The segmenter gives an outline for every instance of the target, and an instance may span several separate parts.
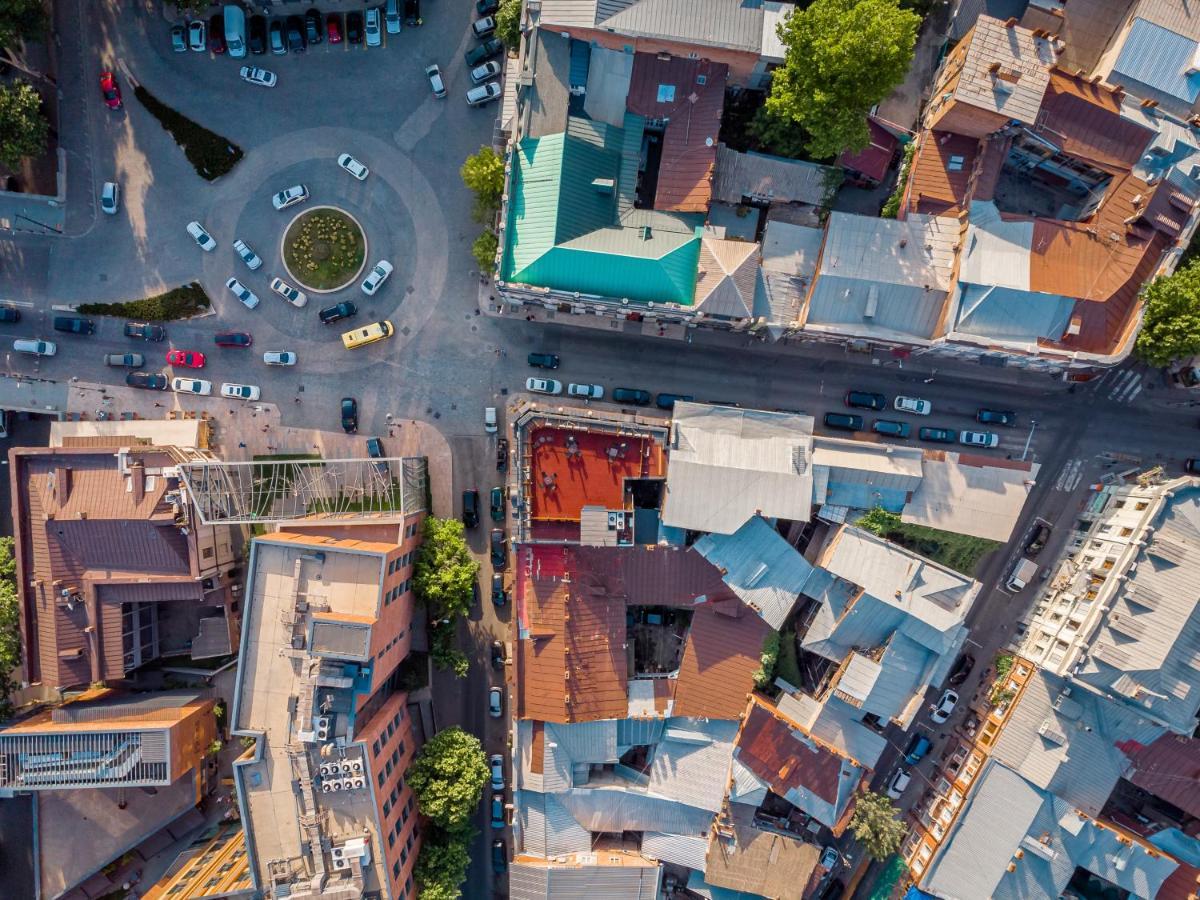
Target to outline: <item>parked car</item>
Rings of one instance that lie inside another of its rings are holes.
[[[365,21],[364,30],[366,41],[366,45],[370,47],[377,47],[381,45],[382,38],[381,27],[381,16],[378,7],[370,7],[365,12]]]
[[[113,73],[110,71],[103,71],[100,75],[100,87],[105,104],[109,109],[114,110],[121,109],[123,104],[121,91]]]
[[[404,0],[404,6],[405,24],[411,27],[415,27],[422,24],[420,12],[420,0]]]
[[[494,60],[490,60],[470,70],[470,77],[475,84],[481,84],[490,79],[498,77],[501,72],[501,67],[500,63]]]
[[[471,489],[462,491],[462,520],[465,528],[473,528],[477,526],[479,522],[479,494],[478,490]]]
[[[498,607],[506,606],[507,594],[504,587],[504,580],[503,575],[499,572],[494,572],[492,576],[491,591],[491,600],[494,605]]]
[[[969,654],[963,654],[956,662],[948,677],[947,683],[952,686],[957,686],[962,684],[973,669],[975,662],[974,657]]]
[[[491,647],[490,655],[492,666],[497,669],[503,669],[506,661],[505,654],[502,643],[498,640],[493,640]],[[501,767],[500,785],[496,784],[496,770],[493,766],[493,789],[500,790],[504,790],[502,769]]]
[[[52,356],[56,355],[57,345],[53,342],[36,339],[17,339],[12,342],[13,351],[36,356]]]
[[[337,159],[337,165],[360,181],[365,180],[369,173],[369,169],[354,157],[347,153],[343,153]]]
[[[204,52],[207,48],[205,22],[198,20],[192,20],[187,24],[189,48],[195,52]]]
[[[170,33],[173,52],[187,52],[188,48],[186,32],[186,28],[181,24],[177,24],[171,27]]]
[[[302,184],[298,184],[281,191],[274,195],[272,199],[272,204],[276,210],[281,210],[306,200],[309,196],[309,192],[306,186]]]
[[[242,332],[222,332],[214,335],[214,341],[216,345],[220,347],[237,348],[244,348],[252,346],[253,342],[253,338],[250,334]]]
[[[142,353],[132,353],[114,354],[105,354],[104,359],[105,365],[110,366],[132,368],[140,368],[144,365],[145,359]]]
[[[187,377],[174,377],[171,382],[171,387],[174,392],[194,394],[204,396],[210,395],[212,390],[212,383],[206,380]]]
[[[254,15],[249,18],[248,31],[248,45],[250,53],[257,55],[265,54],[267,47],[267,20],[262,15]]]
[[[277,83],[277,77],[275,73],[259,67],[243,66],[239,70],[240,78],[248,83],[269,88],[273,88]]]
[[[291,366],[295,365],[297,360],[296,353],[289,351],[266,351],[263,355],[263,362],[268,365]]]
[[[472,24],[472,32],[476,38],[483,39],[493,34],[496,29],[496,22],[494,17],[489,15],[475,20]]]
[[[225,33],[225,24],[223,12],[216,12],[210,16],[208,24],[208,42],[209,50],[215,54],[222,54],[226,52]]]
[[[509,446],[507,438],[502,437],[497,440],[496,463],[496,467],[498,471],[505,471],[508,464]]]
[[[527,357],[527,362],[529,366],[537,368],[555,369],[559,368],[560,360],[556,354],[541,353],[530,353]]]
[[[292,15],[287,17],[285,24],[285,28],[288,48],[291,53],[303,53],[306,48],[303,20],[297,15]]]
[[[211,252],[215,249],[217,245],[215,241],[207,231],[201,226],[199,222],[194,221],[187,224],[187,231],[201,248],[207,252]]]
[[[1025,555],[1030,557],[1035,556],[1044,548],[1052,532],[1052,526],[1045,519],[1037,518],[1029,539],[1025,546]]]
[[[426,67],[424,71],[430,83],[432,92],[435,97],[442,98],[446,97],[447,93],[444,80],[439,65],[433,64]]]
[[[916,765],[928,752],[932,746],[931,741],[923,735],[916,734],[911,738],[906,750],[905,757],[905,762],[911,766]]]
[[[498,718],[502,715],[503,709],[503,694],[501,688],[494,686],[489,689],[489,714],[491,717]]]
[[[485,60],[498,55],[504,51],[504,43],[497,38],[492,37],[477,46],[467,51],[464,56],[467,67],[475,67]]]
[[[233,247],[239,256],[250,270],[256,270],[260,268],[263,263],[261,258],[241,239],[238,239],[233,242]]]
[[[659,393],[656,398],[655,404],[658,408],[666,410],[672,410],[677,402],[691,402],[694,398],[690,395],[681,395],[669,393]]]
[[[270,283],[270,289],[282,297],[294,306],[300,308],[306,305],[307,301],[307,297],[305,293],[288,284],[278,277],[273,277]]]
[[[21,317],[19,309],[12,306],[0,304],[0,323],[14,323],[19,322]]]
[[[1010,426],[1015,426],[1016,422],[1016,413],[1012,411],[994,410],[984,408],[977,411],[976,420],[981,423],[986,424]]]
[[[505,820],[504,801],[503,795],[499,793],[494,793],[492,797],[490,809],[491,811],[491,825],[492,829],[499,830],[504,828],[506,824]]]
[[[361,289],[367,296],[373,296],[393,272],[393,265],[388,260],[380,260],[370,271],[361,284]]]
[[[872,431],[880,435],[905,439],[909,437],[911,432],[911,427],[909,423],[886,420],[875,420],[872,426]]]
[[[498,522],[503,522],[505,518],[505,502],[504,489],[499,486],[492,488],[490,495],[490,514],[493,521]]]
[[[562,393],[562,383],[556,380],[531,377],[526,380],[526,389],[531,392],[552,395],[557,395]]]
[[[494,791],[501,792],[505,790],[504,771],[504,757],[500,754],[494,754],[489,757],[489,764],[491,776],[491,787]],[[499,647],[503,648],[498,641],[493,643],[493,651]],[[503,655],[501,652],[501,658],[503,661]]]
[[[120,192],[118,184],[113,182],[105,182],[102,188],[100,199],[100,206],[103,213],[110,215],[115,215],[119,208],[119,202]]]
[[[311,8],[304,14],[305,32],[307,43],[311,45],[322,43],[323,35],[321,12],[315,8]]]
[[[226,286],[248,309],[255,309],[260,302],[259,298],[236,278],[231,278],[226,281]]]
[[[911,775],[906,771],[900,768],[889,783],[886,792],[887,796],[894,800],[899,800],[905,790],[911,781]]]
[[[489,539],[490,557],[493,568],[497,570],[505,570],[507,562],[507,543],[505,533],[503,529],[496,528],[491,530]]]
[[[384,23],[387,34],[399,34],[401,31],[401,19],[399,5],[399,0],[386,0],[384,7]]]
[[[918,432],[919,439],[924,441],[942,443],[955,443],[957,439],[957,433],[950,429],[931,427],[921,427]]]
[[[165,358],[168,365],[199,369],[204,367],[206,363],[206,356],[203,352],[178,349],[172,349],[167,353]]]
[[[343,430],[347,433],[353,433],[357,432],[358,426],[358,408],[356,399],[352,397],[344,397],[341,401],[341,423]]]
[[[999,445],[999,437],[995,433],[989,432],[962,431],[959,435],[959,442],[966,446],[986,448],[993,448]]]
[[[499,0],[476,0],[476,11],[478,16],[487,16],[496,12],[499,7]]]
[[[287,55],[287,45],[284,36],[283,22],[279,19],[274,19],[270,21],[269,30],[269,43],[272,54],[277,55]]]
[[[486,433],[492,434],[498,431],[496,407],[486,407],[484,413],[484,429]]]
[[[332,44],[341,43],[343,30],[341,14],[336,12],[330,12],[326,18],[326,34],[328,41]]]
[[[827,428],[850,431],[861,431],[864,426],[864,421],[862,417],[857,415],[829,412],[824,414],[824,423]]]
[[[944,723],[952,713],[958,700],[958,695],[954,690],[946,689],[936,704],[932,705],[931,720],[939,724]]]
[[[322,309],[319,313],[319,319],[324,324],[330,324],[345,318],[354,316],[357,312],[357,308],[355,304],[349,301],[343,301],[333,306]]]
[[[134,388],[163,391],[169,387],[169,381],[166,375],[158,373],[132,372],[126,375],[125,381],[126,385]]]
[[[570,383],[567,389],[567,395],[589,399],[602,399],[604,395],[604,388],[600,385]]]
[[[124,326],[124,333],[126,337],[135,338],[153,342],[162,342],[166,336],[166,331],[162,326],[137,322],[127,322]]]
[[[55,316],[52,323],[54,330],[62,332],[80,335],[92,335],[95,331],[95,323],[88,319],[75,316]]]
[[[507,868],[507,854],[505,842],[502,840],[495,840],[492,844],[492,862],[493,872],[498,875],[503,874]]]
[[[824,848],[819,859],[819,865],[829,871],[833,870],[838,864],[840,860],[840,855],[836,848],[831,845]]]
[[[230,399],[237,399],[247,401],[254,401],[260,399],[260,388],[255,385],[250,385],[234,383],[223,383],[221,389],[221,396]]]
[[[851,390],[844,395],[844,402],[847,407],[867,409],[877,411],[881,411],[887,407],[886,397],[881,394],[870,392]]]
[[[466,95],[466,100],[469,106],[481,106],[498,99],[501,95],[502,91],[498,82],[493,81],[469,89]]]
[[[644,390],[639,389],[621,388],[614,388],[611,396],[613,401],[617,403],[624,403],[639,406],[646,406],[650,404],[653,398],[649,392]]]
[[[894,409],[899,412],[905,412],[923,416],[931,413],[932,409],[932,405],[929,401],[922,399],[904,396],[897,396],[894,400],[893,405]]]
[[[353,10],[346,13],[346,39],[351,44],[361,44],[363,40],[363,16],[361,11]]]

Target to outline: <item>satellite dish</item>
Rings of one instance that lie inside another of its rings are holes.
[[[706,137],[705,142],[706,147],[713,147],[714,142],[712,137]]]

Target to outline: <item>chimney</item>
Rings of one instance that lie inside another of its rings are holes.
[[[58,466],[55,470],[55,478],[54,485],[56,498],[59,504],[63,504],[68,500],[71,490],[71,467],[67,466]]]
[[[1004,23],[1005,28],[1010,29],[1014,28],[1018,24],[1018,19],[1015,17],[1009,17]]]
[[[144,464],[140,461],[130,467],[130,476],[133,498],[135,503],[140,503],[144,497],[145,481],[145,471]]]

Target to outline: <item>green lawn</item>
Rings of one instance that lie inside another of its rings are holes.
[[[341,287],[357,274],[363,263],[365,252],[365,239],[361,229],[348,215],[328,208],[313,210],[301,215],[290,227],[285,238],[284,253],[286,265],[296,279],[308,287],[325,290]]]
[[[899,516],[881,509],[875,509],[859,519],[856,524],[903,547],[968,576],[973,576],[982,558],[1001,546],[1000,542],[910,524],[902,523]]]

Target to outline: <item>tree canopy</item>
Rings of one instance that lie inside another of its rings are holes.
[[[423,527],[423,541],[415,561],[413,583],[415,591],[425,605],[430,619],[454,618],[468,613],[473,602],[475,586],[479,565],[471,556],[465,541],[464,527],[459,520],[426,517]]]
[[[450,833],[434,830],[425,836],[413,871],[421,887],[420,896],[425,900],[455,900],[462,895],[458,887],[465,879],[470,860],[468,846],[475,833],[474,828],[459,832]]]
[[[487,760],[479,739],[455,726],[442,730],[426,743],[408,771],[407,778],[416,795],[421,812],[443,830],[452,831],[466,827],[478,804],[490,775]]]
[[[47,18],[42,0],[0,0],[0,47],[8,48],[18,40],[39,41],[43,39],[47,24]]]
[[[509,48],[515,49],[519,46],[520,38],[520,21],[522,4],[521,0],[502,0],[498,10],[494,15],[496,24],[496,36]]]
[[[1152,366],[1165,367],[1175,360],[1200,353],[1200,259],[1177,269],[1174,274],[1156,279],[1144,291],[1145,308],[1143,326],[1135,344],[1136,355]]]
[[[9,85],[0,86],[0,162],[13,170],[19,166],[22,158],[37,156],[44,152],[47,140],[49,125],[42,111],[42,101],[36,90],[26,82],[15,81]]]
[[[0,537],[0,721],[7,719],[13,712],[10,696],[18,684],[10,677],[22,662],[19,617],[19,598],[16,586],[16,565],[13,553],[14,541],[12,537]]]
[[[868,791],[858,796],[849,827],[857,840],[869,855],[877,859],[885,859],[898,849],[907,831],[905,824],[896,817],[896,809],[890,799],[883,795]]]
[[[485,146],[465,160],[460,169],[460,176],[467,187],[475,194],[476,202],[474,213],[476,220],[487,223],[491,221],[495,213],[499,208],[505,185],[504,160],[490,147]]]
[[[897,0],[816,0],[806,9],[796,11],[779,26],[779,36],[785,47],[785,64],[774,71],[771,90],[765,108],[773,119],[797,125],[808,134],[807,151],[816,159],[830,158],[847,149],[860,150],[869,143],[867,112],[903,81],[913,55],[920,19],[917,14],[900,8]]]

